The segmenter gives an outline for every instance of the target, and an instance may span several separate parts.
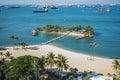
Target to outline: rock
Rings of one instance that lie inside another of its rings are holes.
[[[32,36],[37,36],[39,32],[40,31],[34,30],[32,32]]]

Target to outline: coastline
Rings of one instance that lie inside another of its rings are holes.
[[[32,45],[28,46],[28,48],[24,50],[25,49],[21,49],[19,46],[17,50],[13,50],[13,47],[7,47],[6,46],[7,50],[1,52],[3,52],[10,51],[14,57],[17,57],[26,55],[30,55],[34,56],[39,57],[43,55],[47,55],[49,52],[53,52],[56,56],[57,54],[61,54],[67,57],[65,58],[68,58],[68,63],[71,67],[78,68],[79,71],[93,71],[99,73],[109,73],[113,74],[115,72],[112,69],[112,63],[113,59],[108,59],[99,57],[95,57],[95,60],[93,61],[89,59],[91,56],[81,53],[79,53],[67,50],[53,45],[41,45],[37,44],[39,45]]]

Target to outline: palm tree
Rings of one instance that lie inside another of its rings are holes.
[[[17,36],[15,36],[16,42],[17,46],[18,44],[19,37]]]
[[[118,76],[120,80],[120,64],[119,62],[118,71]]]
[[[13,40],[17,40],[18,41],[19,37],[17,36],[12,35],[11,37],[10,35],[10,40],[15,41]],[[16,44],[19,42],[14,42],[14,45],[18,45]]]
[[[1,58],[2,58],[4,54],[2,53],[4,52],[0,52],[0,54]]]
[[[27,46],[29,45],[24,42],[18,44],[21,45],[22,49],[25,49],[26,45]]]
[[[51,71],[52,73],[52,68],[54,64],[55,66],[55,54],[52,53],[54,52],[49,52],[49,54],[47,54],[47,65],[51,67]]]
[[[76,68],[70,68],[70,72],[74,74],[79,70]]]
[[[43,60],[44,66],[47,70],[47,57],[43,56],[41,58],[42,62]]]
[[[38,70],[37,63],[38,65],[38,60],[36,60],[33,56],[32,59],[33,62],[32,63],[32,68],[33,68],[36,79],[37,80],[38,76]]]
[[[10,56],[10,60],[14,59],[14,57],[12,56]]]
[[[57,61],[56,62],[59,72],[63,72],[61,71],[66,70],[69,68],[68,62],[66,57],[60,54],[57,56]]]
[[[92,53],[95,53],[95,48],[98,44],[95,42],[89,44],[90,47],[92,52]],[[89,59],[94,60],[94,56],[91,56],[91,58]],[[93,57],[93,58],[92,58]]]
[[[9,39],[14,40],[15,38],[15,36],[13,35],[9,37],[11,38]]]
[[[70,71],[69,75],[68,73],[68,78],[70,78],[72,80],[80,75],[77,74],[78,69],[76,68],[71,68],[69,69]]]
[[[7,51],[5,55],[6,58],[10,58],[11,56],[11,55],[9,51]]]
[[[93,35],[94,35],[94,31],[93,28],[89,27],[91,26],[86,26],[85,29],[87,32],[87,36],[90,37]]]
[[[3,57],[1,60],[2,64],[3,62],[3,65],[6,59]]]
[[[118,68],[120,64],[118,60],[113,60],[112,65],[113,63],[112,68],[113,66],[113,70],[115,70],[117,76],[118,70]]]

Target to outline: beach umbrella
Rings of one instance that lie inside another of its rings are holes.
[[[110,75],[106,73],[104,74],[103,75],[103,76],[108,77]]]

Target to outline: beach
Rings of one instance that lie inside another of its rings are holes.
[[[113,74],[115,72],[112,69],[112,63],[113,59],[108,59],[97,57],[96,56],[94,61],[89,59],[91,58],[90,57],[92,56],[87,55],[82,54],[84,53],[78,53],[63,49],[64,48],[55,47],[57,46],[46,44],[48,45],[33,45],[27,46],[27,49],[23,49],[20,47],[18,47],[18,49],[13,50],[13,47],[7,47],[6,46],[7,50],[1,51],[5,53],[6,51],[10,51],[14,57],[17,57],[26,55],[30,55],[38,57],[41,57],[42,55],[46,55],[50,52],[52,52],[56,55],[61,54],[65,56],[66,56],[66,59],[67,57],[69,62],[67,63],[71,66],[69,67],[78,68],[79,71],[93,71],[97,73],[109,73]]]

